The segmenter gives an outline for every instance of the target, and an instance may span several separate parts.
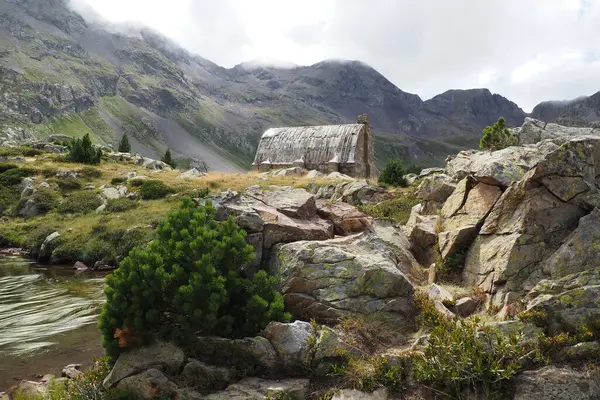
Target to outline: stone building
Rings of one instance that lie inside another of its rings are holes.
[[[310,170],[314,169],[324,173],[339,172],[354,177],[368,178],[377,176],[378,172],[374,157],[373,139],[368,115],[360,115],[357,124],[272,128],[266,131],[261,138],[253,164],[254,169],[261,172],[298,166]]]

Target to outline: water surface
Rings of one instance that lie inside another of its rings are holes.
[[[17,383],[22,379],[34,379],[39,375],[50,373],[60,375],[60,370],[66,365],[72,363],[90,364],[93,356],[101,356],[100,334],[96,324],[100,306],[103,300],[103,284],[104,274],[96,275],[88,273],[79,273],[69,268],[62,267],[44,268],[22,257],[0,255],[0,392]]]

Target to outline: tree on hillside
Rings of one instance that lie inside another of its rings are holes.
[[[498,150],[518,144],[518,138],[510,133],[506,125],[504,118],[501,116],[493,126],[487,126],[483,131],[483,135],[480,141],[480,149],[487,149],[493,151]]]
[[[173,168],[176,168],[176,164],[172,156],[169,148],[168,147],[164,155],[161,159],[161,161],[169,165]]]
[[[407,182],[405,178],[404,179],[405,172],[402,161],[393,157],[387,161],[385,168],[381,172],[378,181],[379,183],[386,184],[394,186],[403,187],[407,186]]]
[[[71,144],[70,150],[68,155],[68,159],[73,162],[89,164],[99,164],[101,159],[102,153],[100,148],[96,149],[93,145],[89,134],[86,134],[83,138],[79,139],[79,138],[73,140]]]
[[[181,207],[171,212],[166,220],[158,226],[156,238],[146,247],[133,249],[114,273],[106,278],[106,302],[103,306],[99,323],[107,356],[114,358],[127,348],[143,345],[156,337],[181,343],[187,343],[198,334],[231,337],[253,336],[266,327],[270,321],[287,321],[291,316],[284,312],[284,303],[282,294],[276,290],[276,278],[261,269],[249,278],[247,267],[255,255],[253,249],[246,241],[246,233],[240,229],[231,217],[225,221],[215,221],[215,209],[209,201],[203,206],[195,206],[191,199],[187,198],[182,203]]]
[[[131,146],[128,137],[127,133],[125,132],[122,137],[118,147],[118,151],[120,152],[127,153],[131,152]]]

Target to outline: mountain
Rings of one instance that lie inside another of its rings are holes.
[[[600,126],[600,91],[590,96],[585,96],[566,101],[549,101],[538,104],[532,111],[531,116],[535,118],[548,122],[556,122],[565,125],[590,126],[595,125]]]
[[[526,114],[513,103],[487,89],[451,90],[424,102],[419,96],[401,90],[372,67],[357,61],[329,60],[309,66],[280,65],[267,67],[259,62],[249,62],[227,69],[183,49],[166,38],[147,28],[94,22],[97,18],[87,20],[67,6],[67,0],[0,0],[0,91],[5,99],[0,104],[0,140],[49,135],[58,133],[76,136],[90,133],[96,142],[115,145],[124,130],[130,134],[133,150],[149,156],[161,155],[168,145],[180,159],[201,158],[213,169],[228,171],[247,169],[251,162],[260,136],[268,127],[354,122],[358,114],[369,113],[375,133],[376,154],[380,165],[392,154],[422,166],[442,163],[446,155],[477,144],[483,128],[503,115],[511,125],[521,125]]]

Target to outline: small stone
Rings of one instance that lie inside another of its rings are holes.
[[[62,369],[62,376],[71,379],[75,378],[83,373],[80,369],[81,369],[81,364],[72,364],[68,365]]]
[[[478,306],[477,301],[470,297],[465,297],[458,300],[454,306],[454,310],[456,314],[462,317],[467,317],[475,312]]]
[[[444,288],[436,284],[431,284],[428,291],[428,295],[431,300],[435,301],[439,301],[445,304],[453,304],[455,299],[453,295]]]
[[[103,204],[99,206],[95,211],[97,213],[101,213],[105,211],[106,209],[106,204]]]
[[[79,261],[78,261],[73,265],[73,269],[78,270],[87,270],[90,268],[87,265]]]
[[[371,393],[363,392],[353,389],[346,389],[339,391],[333,396],[331,400],[385,400],[389,399],[388,389],[384,388],[380,388]]]

